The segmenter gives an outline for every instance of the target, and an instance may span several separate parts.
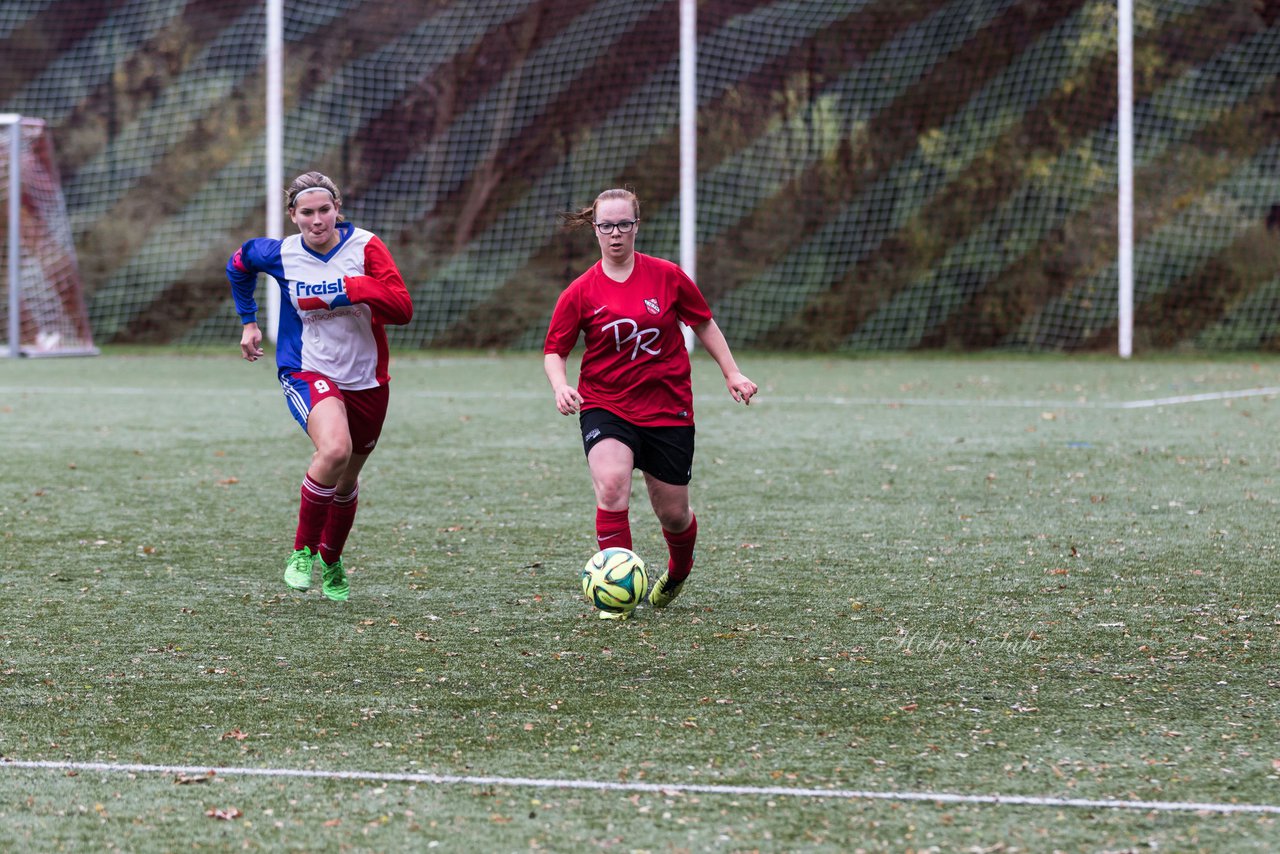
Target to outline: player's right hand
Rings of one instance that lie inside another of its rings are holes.
[[[580,410],[582,399],[575,388],[566,384],[557,388],[555,392],[556,404],[559,411],[562,415],[569,415],[576,414]]]
[[[261,346],[262,334],[257,323],[251,322],[243,325],[242,338],[240,344],[242,356],[246,361],[253,362],[264,355],[264,351]]]

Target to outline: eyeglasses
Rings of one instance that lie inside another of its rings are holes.
[[[603,234],[611,234],[616,228],[619,233],[624,234],[631,232],[636,223],[636,219],[627,221],[621,221],[616,223],[596,222],[595,226]]]

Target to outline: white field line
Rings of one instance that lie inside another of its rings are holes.
[[[969,408],[1087,409],[1140,409],[1247,398],[1280,396],[1280,387],[1262,387],[1132,400],[1107,401],[1032,399],[961,399],[771,395],[763,392],[757,399],[757,407],[772,404],[796,404],[846,406]],[[208,396],[208,388],[109,387],[104,386],[86,387],[0,387],[0,397],[19,398],[24,395],[127,396],[153,396],[162,391],[167,396],[195,395]],[[408,390],[397,388],[395,394],[419,398],[442,399],[491,399],[550,400],[549,392],[512,389],[508,391],[453,390]],[[218,390],[219,395],[279,396],[279,389],[238,388]],[[711,404],[733,404],[727,396],[703,395],[697,403],[701,408]]]
[[[187,766],[59,761],[27,761],[0,759],[0,769],[18,769],[113,773],[275,777],[424,784],[516,787],[546,789],[573,789],[601,791],[647,792],[661,795],[683,793],[716,794],[756,797],[780,797],[861,800],[906,801],[940,804],[982,804],[1010,806],[1128,810],[1153,812],[1246,813],[1280,814],[1280,805],[1068,798],[1007,795],[976,795],[930,792],[906,792],[701,784],[672,784],[561,779],[350,771],[329,771],[310,769]]]
[[[1148,408],[1169,405],[1179,405],[1183,404],[1261,396],[1272,396],[1280,394],[1280,387],[1266,387],[1262,388],[1175,396],[1145,400],[1140,400],[1120,402],[1112,405],[1117,408],[1131,409],[1138,408]]]
[[[761,402],[825,404],[840,406],[954,407],[975,408],[1104,409],[1138,409],[1255,397],[1280,396],[1280,387],[1263,387],[1251,389],[1233,390],[1145,399],[1110,401],[1027,399],[947,399],[878,397],[874,398],[840,397],[768,396],[761,394]]]

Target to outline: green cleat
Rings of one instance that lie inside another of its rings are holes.
[[[649,595],[649,604],[656,609],[666,608],[681,592],[686,578],[674,583],[670,581],[670,571],[665,571],[654,585]]]
[[[323,558],[319,559],[322,570],[322,590],[324,595],[332,601],[347,601],[349,597],[349,585],[342,559],[338,557],[333,564],[326,563]]]
[[[291,588],[302,591],[308,590],[311,585],[312,568],[317,555],[306,546],[293,552],[287,562],[284,574],[284,582]]]

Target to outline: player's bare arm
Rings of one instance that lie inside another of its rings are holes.
[[[733,399],[748,405],[758,391],[758,386],[740,371],[724,336],[713,318],[692,328],[704,348],[720,368],[725,379],[726,386]]]

